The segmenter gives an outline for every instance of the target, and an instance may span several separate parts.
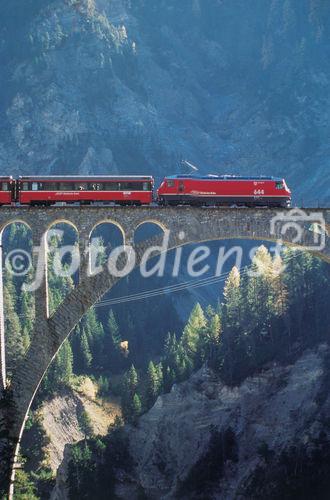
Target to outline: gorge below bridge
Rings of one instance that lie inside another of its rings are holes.
[[[308,209],[296,214],[295,225],[289,224],[293,213],[290,209],[248,208],[146,207],[134,207],[65,206],[48,208],[35,208],[1,207],[0,212],[0,230],[1,238],[6,227],[14,223],[23,223],[30,229],[33,247],[40,247],[42,256],[39,288],[34,292],[36,304],[34,330],[31,334],[31,342],[23,360],[19,362],[9,381],[6,372],[6,333],[4,329],[3,286],[3,265],[0,274],[0,330],[1,364],[0,433],[0,492],[12,499],[17,452],[29,409],[44,375],[62,344],[90,307],[97,303],[121,278],[110,274],[107,269],[98,274],[90,275],[88,247],[91,235],[95,228],[104,223],[114,224],[121,231],[124,245],[134,247],[137,267],[140,263],[144,252],[152,245],[161,245],[163,239],[162,235],[134,244],[134,233],[143,223],[154,223],[169,234],[168,250],[189,244],[218,240],[237,239],[250,239],[258,241],[277,241],[282,238],[284,244],[308,249],[314,254],[330,263],[330,209]],[[79,280],[74,289],[70,291],[55,312],[49,315],[47,271],[47,231],[59,222],[69,224],[76,230],[80,255]],[[125,265],[124,253],[117,261]],[[297,242],[297,227],[300,231],[300,238]],[[319,219],[324,221],[323,230],[320,226]],[[322,246],[316,244],[321,238]],[[2,244],[0,250],[2,260]]]

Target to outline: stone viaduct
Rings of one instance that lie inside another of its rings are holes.
[[[124,244],[133,246],[137,256],[136,265],[140,263],[143,253],[151,244],[156,245],[163,241],[161,236],[134,245],[134,232],[142,223],[151,222],[170,232],[168,248],[171,249],[191,243],[228,239],[248,239],[277,241],[285,228],[283,239],[285,244],[306,247],[315,247],[314,238],[320,236],[310,220],[306,216],[312,217],[316,214],[323,217],[326,223],[325,240],[324,248],[311,251],[330,263],[330,209],[305,209],[305,218],[300,218],[298,223],[302,236],[300,242],[296,242],[297,230],[277,223],[274,234],[271,230],[271,222],[279,213],[289,215],[289,211],[272,209],[240,209],[180,207],[176,208],[144,207],[139,208],[109,207],[80,207],[29,208],[0,208],[0,235],[8,225],[16,222],[25,223],[31,230],[33,246],[41,247],[44,257],[47,251],[47,232],[53,225],[63,222],[70,224],[77,230],[80,255],[79,284],[72,290],[54,313],[50,316],[48,310],[47,260],[45,257],[41,271],[41,286],[34,292],[37,306],[34,330],[31,334],[31,344],[22,362],[16,368],[10,381],[7,381],[5,359],[5,340],[2,283],[2,272],[0,272],[0,332],[1,364],[0,433],[0,490],[5,491],[4,495],[12,498],[17,453],[26,418],[36,392],[47,369],[64,341],[83,316],[120,278],[110,275],[107,269],[98,275],[89,276],[89,257],[86,253],[92,232],[99,224],[110,223],[115,225],[122,231]],[[118,264],[125,264],[125,258],[123,254],[119,259]]]

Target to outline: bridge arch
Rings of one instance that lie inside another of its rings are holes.
[[[48,233],[53,227],[61,224],[70,226],[75,230],[77,234],[79,234],[79,230],[76,224],[72,220],[65,218],[56,218],[47,223],[46,228],[46,232]]]
[[[137,223],[133,230],[133,241],[135,245],[146,239],[162,234],[162,235],[168,232],[168,228],[165,223],[157,219],[152,218],[150,219],[143,220]],[[143,237],[143,231],[147,235]]]
[[[0,227],[0,243],[2,246],[2,240],[4,231],[10,226],[14,224],[21,224],[25,226],[31,231],[32,231],[32,228],[30,224],[26,220],[19,218],[15,219],[4,222]]]
[[[106,218],[98,220],[96,223],[94,223],[90,230],[90,236],[94,230],[99,226],[103,224],[107,224],[112,225],[116,227],[121,231],[123,238],[125,238],[125,231],[123,225],[118,222],[118,221],[111,218]]]
[[[89,239],[91,238],[94,231],[102,225],[110,225],[116,227],[120,232],[122,236],[123,245],[125,245],[126,239],[126,235],[125,230],[122,224],[121,224],[117,221],[113,219],[105,218],[106,219],[102,219],[94,224],[91,228],[89,234]]]
[[[163,230],[164,233],[168,228],[166,224],[160,220],[159,219],[149,218],[151,219],[146,219],[141,221],[135,226],[134,231],[135,231],[143,225],[146,224],[153,224],[157,226]]]

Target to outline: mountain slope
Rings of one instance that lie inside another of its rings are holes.
[[[0,108],[0,165],[3,173],[78,173],[149,172],[159,178],[166,173],[177,171],[180,158],[187,158],[198,165],[203,172],[271,173],[286,176],[294,191],[296,203],[330,203],[328,139],[330,130],[328,89],[330,77],[329,52],[330,5],[318,0],[260,0],[231,2],[227,0],[133,0],[65,0],[20,2],[15,0],[0,7],[3,24],[0,34],[0,55],[2,66],[0,80],[3,96]]]

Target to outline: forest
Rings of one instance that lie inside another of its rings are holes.
[[[51,398],[60,388],[73,386],[82,375],[87,375],[95,381],[102,396],[113,394],[121,398],[122,418],[117,418],[107,437],[94,436],[88,414],[83,412],[80,425],[86,439],[73,447],[69,470],[70,498],[88,498],[97,491],[101,499],[104,487],[113,488],[116,467],[130,467],[130,459],[122,431],[125,424],[136,426],[139,417],[153,406],[159,395],[171,391],[173,385],[184,381],[203,366],[209,366],[228,387],[238,385],[248,377],[268,367],[274,362],[283,364],[292,362],[306,349],[327,339],[330,316],[328,301],[330,290],[330,275],[329,266],[305,252],[291,248],[284,248],[281,256],[273,256],[262,244],[257,251],[251,265],[240,270],[235,267],[228,274],[223,291],[217,302],[204,308],[196,302],[187,321],[180,330],[167,331],[167,325],[150,340],[153,331],[145,331],[136,338],[134,334],[136,324],[140,321],[139,308],[124,316],[117,313],[115,308],[108,310],[106,315],[95,308],[91,309],[63,345],[45,377],[28,420],[25,436],[33,437],[35,447],[25,448],[23,438],[22,457],[25,469],[18,472],[16,498],[42,499],[48,493],[55,482],[51,472],[43,463],[43,447],[48,441],[35,411],[44,399]],[[22,280],[7,272],[5,278],[6,331],[8,336],[8,365],[13,368],[29,346],[29,333],[34,320],[33,295],[19,292]],[[75,278],[61,278],[51,272],[53,265],[49,261],[49,285],[51,310],[55,309],[75,283]],[[12,225],[6,239],[6,253],[24,240],[27,250],[31,245],[24,225]],[[149,314],[156,320],[159,304],[148,303]],[[59,237],[53,237],[50,243],[55,248],[64,243]],[[123,350],[122,341],[128,342],[128,348]],[[138,349],[139,344],[148,345],[147,349]]]

